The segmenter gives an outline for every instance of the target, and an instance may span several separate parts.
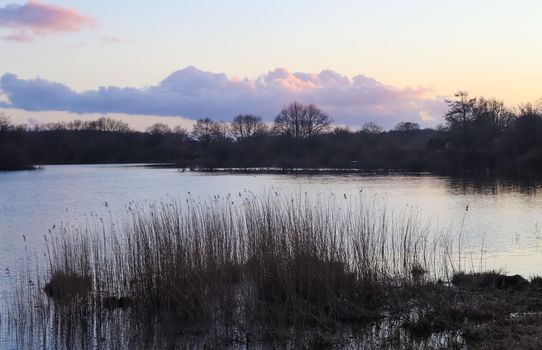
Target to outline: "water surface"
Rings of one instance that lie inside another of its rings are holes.
[[[238,193],[252,192],[256,194],[275,192],[285,195],[332,196],[347,201],[362,197],[386,206],[395,213],[414,213],[435,232],[456,235],[462,231],[467,249],[483,252],[485,268],[501,268],[510,273],[518,273],[528,276],[542,273],[542,197],[539,184],[523,183],[493,179],[477,181],[428,175],[406,175],[364,176],[356,174],[326,175],[242,174],[184,172],[169,168],[152,168],[134,165],[72,165],[68,166],[47,166],[40,170],[16,172],[0,172],[0,289],[6,287],[6,282],[18,267],[26,249],[43,254],[44,236],[50,228],[62,224],[81,226],[100,218],[106,220],[126,212],[127,208],[135,203],[143,206],[163,200],[182,199],[188,196],[205,199],[215,195],[225,196],[230,194],[234,201]]]

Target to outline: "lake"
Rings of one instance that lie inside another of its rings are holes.
[[[183,172],[170,168],[153,168],[134,165],[70,165],[66,166],[47,166],[37,171],[0,172],[0,270],[4,282],[17,268],[26,249],[32,252],[43,253],[44,236],[51,227],[63,224],[82,226],[97,219],[124,214],[130,204],[149,205],[156,202],[191,197],[204,200],[213,196],[251,192],[256,193],[277,192],[285,196],[300,195],[357,198],[362,195],[365,200],[376,202],[399,214],[414,213],[436,233],[463,234],[466,249],[484,250],[485,268],[503,268],[506,272],[527,275],[542,274],[542,202],[541,185],[493,179],[478,181],[429,175],[404,175],[364,176],[356,174],[327,175],[240,174]]]
[[[14,172],[0,172],[0,294],[5,296],[25,257],[44,257],[44,237],[49,229],[63,225],[81,227],[97,222],[110,220],[124,216],[130,206],[145,207],[157,202],[183,199],[188,197],[204,200],[217,196],[231,196],[232,200],[240,200],[243,193],[263,194],[276,192],[284,197],[303,196],[329,198],[346,203],[360,198],[380,206],[397,215],[414,215],[436,235],[463,235],[464,249],[473,251],[475,256],[483,256],[483,269],[502,269],[508,273],[529,276],[542,274],[542,197],[540,184],[496,179],[473,180],[429,175],[389,175],[329,174],[311,175],[200,173],[167,168],[155,168],[138,165],[71,165],[67,166],[46,166],[41,170]]]

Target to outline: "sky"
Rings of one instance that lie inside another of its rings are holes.
[[[459,90],[469,91],[471,95],[497,98],[512,106],[538,100],[542,95],[542,20],[542,2],[533,0],[513,1],[466,0],[446,1],[424,0],[392,0],[372,1],[336,0],[258,1],[254,0],[204,1],[71,0],[17,1],[0,1],[0,109],[18,122],[35,123],[76,118],[91,119],[104,115],[127,121],[138,129],[157,121],[188,126],[196,119],[208,117],[227,121],[242,113],[258,114],[270,122],[283,106],[293,101],[313,103],[332,116],[335,124],[357,127],[371,120],[389,129],[401,121],[415,121],[426,127],[440,124],[446,108],[444,101]]]

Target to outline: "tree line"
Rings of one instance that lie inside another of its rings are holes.
[[[68,122],[48,123],[32,127],[25,125],[14,125],[5,114],[0,114],[0,169],[20,169],[42,164],[115,163],[142,162],[173,162],[179,166],[210,169],[222,167],[333,168],[375,170],[428,171],[450,173],[481,172],[542,173],[542,107],[530,103],[512,109],[496,99],[472,98],[465,92],[458,92],[453,100],[447,101],[449,108],[443,119],[445,124],[433,129],[422,129],[419,124],[407,121],[399,123],[391,130],[386,130],[374,123],[366,123],[358,130],[333,125],[333,119],[315,105],[295,102],[284,107],[276,116],[273,123],[267,125],[259,116],[248,114],[238,115],[229,122],[219,122],[208,118],[196,120],[191,132],[179,126],[173,128],[158,122],[142,132],[132,130],[127,123],[104,117],[94,121],[75,120]]]

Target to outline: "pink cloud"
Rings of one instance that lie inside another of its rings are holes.
[[[425,126],[436,125],[447,107],[442,98],[434,96],[430,88],[400,88],[388,85],[361,74],[351,78],[330,70],[325,70],[319,73],[293,72],[283,68],[274,69],[254,79],[229,78],[226,74],[209,72],[192,67],[188,67],[172,73],[160,82],[142,89],[110,86],[81,92],[76,91],[65,85],[41,79],[25,80],[11,74],[6,74],[0,78],[0,87],[7,99],[0,107],[22,109],[32,111],[64,111],[76,113],[117,113],[147,115],[181,116],[193,119],[208,117],[226,121],[238,113],[252,113],[260,115],[267,121],[272,121],[283,106],[293,101],[315,104],[331,115],[337,124],[358,127],[367,122],[375,122],[384,127],[389,128],[402,121],[413,121]]]
[[[8,4],[0,9],[0,27],[10,28],[15,32],[3,38],[6,40],[19,41],[29,41],[31,38],[30,33],[39,35],[64,32],[76,32],[89,27],[95,27],[97,24],[93,18],[84,15],[73,9],[63,7],[55,5],[47,4],[42,3],[36,0],[32,0],[22,4]]]
[[[280,87],[287,90],[297,91],[301,91],[317,87],[317,82],[310,78],[313,76],[310,74],[306,74],[307,79],[301,78],[295,74],[284,68],[277,68],[274,70],[269,72],[266,76],[262,77],[262,82],[270,86],[275,86]]]

